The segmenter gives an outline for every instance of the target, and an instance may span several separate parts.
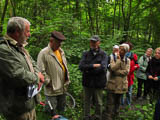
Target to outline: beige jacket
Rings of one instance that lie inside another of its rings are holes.
[[[130,68],[130,61],[127,57],[126,59],[124,58],[123,60],[117,59],[116,62],[112,59],[111,58],[110,65],[110,70],[111,68],[110,73],[111,71],[110,79],[108,80],[106,88],[111,92],[118,94],[122,94],[127,92],[128,90],[128,85],[127,76],[129,72]]]
[[[66,73],[64,77],[64,72],[57,58],[54,54],[51,48],[50,49],[50,45],[47,45],[49,46],[41,50],[38,56],[38,60],[37,63],[40,70],[44,75],[45,77],[45,83],[44,90],[44,94],[48,96],[53,96],[60,95],[65,93],[70,82],[69,79],[69,75],[67,65],[67,63],[64,52],[60,47],[60,52],[62,56],[62,58],[66,71]]]

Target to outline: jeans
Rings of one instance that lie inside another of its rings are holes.
[[[126,99],[127,105],[130,105],[132,100],[132,91],[133,85],[132,85],[128,87],[128,92],[126,94]],[[124,105],[125,101],[124,99],[124,95],[122,95],[121,100],[121,105]]]

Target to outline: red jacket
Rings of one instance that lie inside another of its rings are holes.
[[[133,85],[134,81],[133,83],[134,79],[134,71],[138,69],[139,67],[138,63],[137,62],[138,58],[136,54],[133,54],[133,59],[130,60],[130,70],[128,76],[127,75],[128,81],[128,87],[132,85]]]

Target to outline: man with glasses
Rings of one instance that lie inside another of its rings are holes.
[[[44,84],[45,84],[44,89],[44,93],[46,97],[46,105],[45,110],[53,115],[57,113],[55,112],[58,112],[58,114],[63,113],[65,109],[65,93],[67,89],[67,87],[70,81],[69,80],[69,76],[68,72],[67,63],[64,52],[60,47],[61,47],[61,43],[66,39],[64,35],[62,33],[55,31],[54,30],[51,34],[50,41],[47,47],[41,50],[38,56],[38,65],[40,70],[44,75],[46,80]],[[53,111],[51,111],[50,107],[53,107]]]

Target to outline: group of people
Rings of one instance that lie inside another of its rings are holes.
[[[44,85],[44,94],[46,98],[45,101],[45,109],[46,113],[48,113],[53,116],[53,119],[56,119],[62,116],[56,115],[63,113],[65,109],[65,100],[67,88],[70,82],[69,77],[66,58],[64,52],[60,47],[62,42],[66,39],[62,33],[55,31],[52,32],[50,37],[48,46],[40,51],[38,57],[37,64],[32,58],[24,47],[27,45],[27,40],[30,36],[30,23],[27,19],[20,17],[13,17],[9,19],[7,27],[7,33],[4,37],[0,38],[0,114],[8,120],[36,120],[36,113],[35,108],[36,104],[41,102],[40,90]]]
[[[27,40],[30,36],[30,23],[27,19],[20,17],[13,17],[9,19],[7,27],[7,33],[4,37],[0,38],[0,109],[0,114],[4,116],[8,120],[36,120],[36,114],[35,107],[41,100],[40,92],[30,97],[28,97],[30,86],[37,86],[35,89],[39,90],[44,85],[45,105],[45,111],[53,116],[53,119],[60,117],[56,114],[61,114],[65,111],[66,93],[68,86],[70,82],[69,78],[69,74],[67,66],[67,61],[63,49],[61,48],[61,44],[66,38],[62,33],[55,31],[51,32],[48,46],[40,51],[37,60],[37,65],[24,47],[27,45]],[[144,83],[144,91],[143,98],[146,99],[148,94],[151,93],[153,97],[157,95],[157,102],[154,115],[154,120],[160,120],[160,48],[156,48],[154,57],[152,57],[152,48],[148,48],[143,56],[141,56],[139,60],[136,54],[131,52],[133,45],[129,42],[128,42],[113,46],[113,53],[108,56],[100,47],[100,38],[98,35],[94,35],[89,39],[90,45],[90,49],[84,52],[79,64],[79,68],[82,72],[82,83],[84,94],[84,109],[83,120],[113,120],[118,117],[120,105],[126,104],[130,107],[132,99],[132,91],[134,79],[134,72],[135,70],[138,81],[137,99],[141,98],[142,94],[142,86]],[[103,116],[103,90],[107,90],[107,95],[105,103],[105,112]],[[93,116],[90,115],[90,109],[94,102],[95,106],[95,112]],[[124,95],[126,95],[126,100],[124,96]]]

